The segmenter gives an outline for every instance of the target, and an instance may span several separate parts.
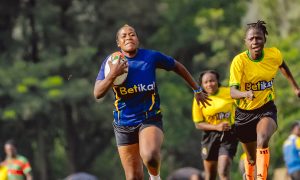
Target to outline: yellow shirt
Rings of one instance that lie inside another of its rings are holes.
[[[235,108],[234,101],[231,97],[230,95],[230,91],[229,87],[220,87],[218,91],[215,95],[209,95],[209,98],[213,100],[208,102],[212,105],[210,106],[206,106],[206,109],[202,104],[198,105],[195,99],[194,97],[192,112],[193,116],[193,120],[195,123],[206,122],[215,125],[220,123],[221,122],[228,122],[232,125],[234,122],[234,114]]]
[[[0,180],[7,180],[8,175],[7,171],[8,171],[6,167],[2,165],[0,165]]]
[[[234,57],[230,69],[230,79],[229,86],[239,86],[240,91],[245,91],[252,90],[255,98],[253,100],[249,100],[245,98],[237,100],[236,101],[238,107],[245,110],[251,110],[256,109],[262,106],[268,102],[275,99],[275,94],[274,90],[273,81],[275,77],[279,67],[283,63],[283,59],[280,51],[276,48],[263,48],[263,58],[256,60],[251,60],[247,54],[247,50],[241,53]]]

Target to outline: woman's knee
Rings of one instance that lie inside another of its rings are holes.
[[[262,132],[264,133],[258,133],[257,136],[257,147],[262,148],[267,148],[269,143],[270,137],[271,139],[272,134],[268,134],[267,132]]]
[[[221,179],[225,179],[229,178],[230,174],[229,168],[223,167],[225,168],[219,168],[218,170],[218,174],[220,178]]]
[[[268,117],[263,117],[259,122],[257,126],[257,147],[260,148],[264,148],[268,147],[268,144],[271,137],[273,135],[277,128],[277,124],[276,123],[273,119]]]
[[[218,168],[218,174],[221,180],[222,179],[228,179],[230,175],[230,169],[231,163],[231,159],[228,158],[230,157],[224,157],[220,159],[219,157]]]
[[[141,155],[144,163],[145,163],[146,166],[149,166],[155,168],[159,167],[160,161],[160,151],[158,150],[152,150],[145,152]]]

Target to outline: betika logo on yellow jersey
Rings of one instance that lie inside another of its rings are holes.
[[[118,88],[119,91],[121,95],[125,95],[137,93],[149,91],[154,91],[155,89],[155,82],[154,82],[151,84],[146,85],[142,84],[135,85],[132,87],[122,87]]]
[[[272,88],[274,79],[270,80],[272,81],[259,81],[256,83],[246,83],[245,86],[245,90],[247,91],[251,90],[256,91],[260,91],[270,88]]]

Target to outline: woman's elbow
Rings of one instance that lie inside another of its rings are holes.
[[[202,130],[202,128],[200,124],[199,123],[195,123],[195,128],[201,130]]]
[[[96,91],[94,91],[94,98],[97,100],[101,99],[104,95],[102,94],[104,93],[100,93]]]

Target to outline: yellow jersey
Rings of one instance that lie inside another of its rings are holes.
[[[4,165],[0,165],[0,180],[7,180],[8,178],[8,170]]]
[[[238,86],[240,91],[247,91],[252,90],[255,98],[251,100],[245,98],[236,100],[237,106],[241,109],[247,110],[251,110],[256,109],[262,106],[268,102],[275,99],[274,83],[274,79],[279,68],[279,67],[283,62],[282,54],[278,49],[273,47],[274,48],[264,48],[262,57],[256,61],[251,59],[248,51],[245,51],[235,56],[231,64],[230,71],[230,79],[229,86]]]
[[[228,122],[232,125],[234,122],[234,116],[235,106],[234,101],[231,97],[230,95],[230,91],[229,87],[220,87],[217,93],[213,95],[209,95],[209,99],[213,100],[208,102],[212,105],[210,106],[206,106],[206,109],[200,102],[200,105],[198,105],[195,98],[194,97],[192,110],[193,120],[196,123],[205,122],[214,125],[218,124],[222,122]]]

